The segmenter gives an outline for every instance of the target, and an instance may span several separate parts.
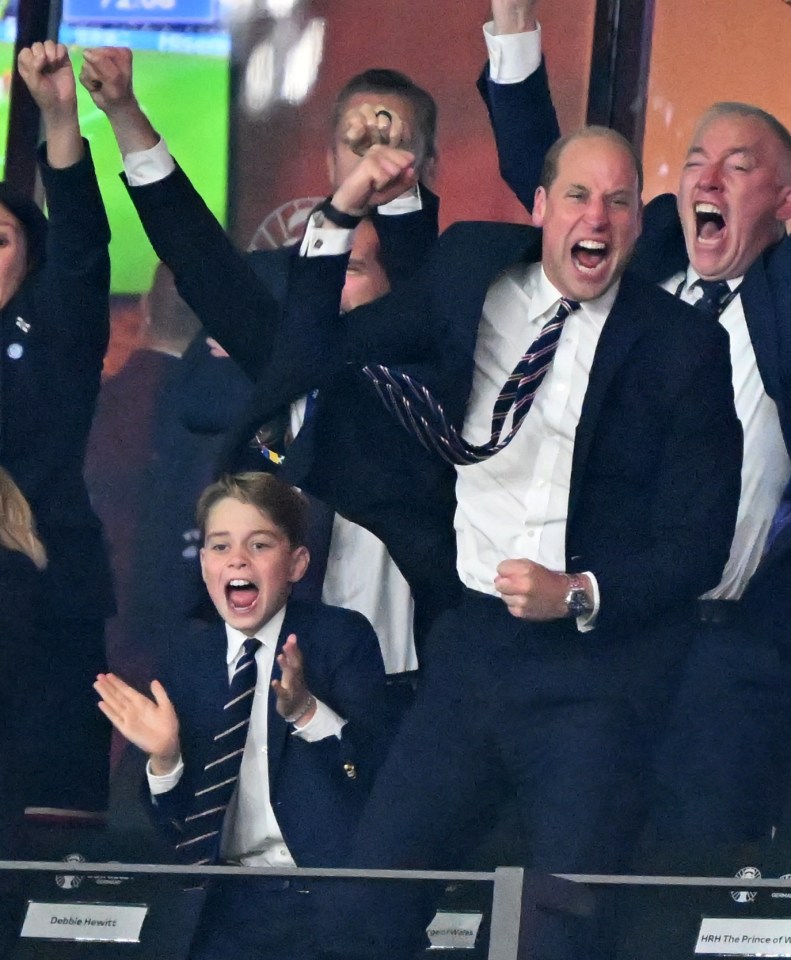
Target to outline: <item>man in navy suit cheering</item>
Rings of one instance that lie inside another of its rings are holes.
[[[443,616],[429,638],[424,679],[379,776],[353,849],[353,866],[448,868],[463,861],[464,833],[492,779],[504,774],[516,789],[533,866],[543,872],[618,872],[626,861],[642,810],[642,777],[656,723],[688,645],[691,609],[698,594],[717,583],[727,556],[738,502],[741,433],[735,414],[726,336],[716,322],[626,270],[641,224],[640,165],[627,141],[609,129],[592,127],[559,141],[547,156],[535,203],[536,228],[490,223],[457,224],[444,234],[421,279],[407,295],[392,295],[342,317],[335,351],[355,364],[363,360],[372,387],[427,446],[456,465],[456,545],[463,604]],[[409,956],[418,944],[424,912],[418,892],[394,889],[374,905],[364,890],[338,912],[331,956]],[[387,181],[362,160],[358,183],[348,182],[331,197],[340,213],[359,212]],[[320,258],[303,257],[294,276],[290,309],[307,324],[314,303],[299,288],[315,291],[324,269]],[[422,359],[434,371],[429,395],[412,365]],[[589,956],[586,943],[568,946],[575,960]]]
[[[695,639],[668,732],[658,756],[659,803],[654,814],[658,838],[675,842],[675,858],[682,850],[685,867],[703,869],[689,860],[692,848],[710,865],[713,845],[733,845],[768,837],[784,797],[785,741],[788,722],[788,624],[791,611],[791,531],[786,490],[791,475],[791,242],[784,225],[791,217],[791,133],[773,116],[750,104],[722,102],[707,109],[696,124],[680,176],[678,195],[664,194],[646,204],[643,233],[635,249],[633,269],[681,299],[705,310],[707,303],[729,336],[736,409],[745,434],[741,495],[735,533],[722,579],[702,597],[695,611]],[[532,206],[538,168],[558,129],[541,55],[540,28],[535,17],[535,0],[492,0],[493,21],[484,28],[491,61],[479,85],[491,113],[503,176],[528,208]],[[675,868],[673,862],[657,866],[660,872]]]

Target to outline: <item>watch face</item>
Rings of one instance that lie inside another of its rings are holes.
[[[570,591],[566,600],[566,604],[570,614],[576,618],[588,612],[592,609],[586,593],[583,588],[574,588]]]

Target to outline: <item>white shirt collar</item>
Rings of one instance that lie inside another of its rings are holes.
[[[549,280],[541,264],[535,264],[528,272],[525,285],[525,290],[531,298],[529,316],[531,320],[546,314],[550,317],[556,312],[563,295]],[[598,326],[602,326],[610,312],[619,290],[620,281],[617,281],[599,297],[582,303],[581,312],[591,318]]]
[[[684,281],[683,292],[686,293],[691,289],[698,280],[702,279],[690,263],[687,269]],[[729,290],[734,291],[740,286],[744,278],[744,275],[738,277],[728,279],[724,282],[728,283]]]
[[[264,645],[274,650],[285,618],[286,604],[276,612],[272,618],[259,629],[255,636]],[[225,625],[227,640],[227,661],[229,665],[235,662],[239,656],[247,636],[227,623]]]

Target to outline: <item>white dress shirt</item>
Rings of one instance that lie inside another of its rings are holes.
[[[507,447],[481,463],[457,468],[456,492],[458,504],[455,519],[459,577],[467,587],[496,596],[494,582],[497,566],[508,558],[526,558],[555,571],[566,571],[565,538],[574,441],[598,338],[617,294],[617,284],[598,299],[586,302],[566,319],[554,359],[517,434]],[[499,391],[525,351],[558,309],[561,293],[550,283],[540,264],[518,264],[507,269],[487,292],[476,344],[472,389],[462,434],[470,443],[481,444],[490,438],[492,413]],[[598,608],[598,588],[593,574],[589,573],[595,594],[594,614],[577,621],[581,630],[591,625]],[[504,435],[511,424],[505,421]]]
[[[391,674],[416,670],[418,665],[413,632],[414,604],[409,586],[382,542],[366,529],[335,514],[322,596],[323,602],[361,612],[371,623],[379,640],[386,672]],[[164,139],[160,140],[156,145],[148,150],[129,153],[123,159],[125,172],[130,186],[141,186],[162,180],[176,168]],[[306,256],[340,254],[351,250],[355,231],[316,227],[310,217],[301,249]],[[385,215],[399,215],[421,209],[420,191],[416,188],[377,209]],[[291,405],[291,433],[295,438],[303,422],[306,401],[304,397]]]
[[[284,841],[271,804],[268,763],[268,709],[271,679],[277,642],[285,615],[284,607],[255,635],[262,643],[256,654],[257,679],[248,732],[237,785],[224,819],[221,846],[221,859],[251,866],[294,867],[295,863]],[[328,706],[317,699],[315,714],[307,724],[293,730],[293,735],[310,742],[340,735],[345,722]],[[155,776],[147,764],[148,785],[153,798],[174,788],[183,774],[184,764],[180,761],[172,772],[163,776]],[[243,651],[246,635],[226,624],[228,677],[230,682]]]
[[[719,319],[729,336],[736,413],[742,425],[744,440],[744,452],[741,475],[742,481],[735,533],[721,582],[704,597],[716,599],[739,599],[760,561],[771,522],[791,474],[791,466],[783,438],[776,404],[767,394],[760,374],[745,317],[741,296],[737,294],[726,307]],[[703,295],[701,288],[693,285],[700,277],[690,265],[686,274],[680,273],[663,284],[663,288],[692,304]],[[732,291],[738,290],[743,278],[736,278],[727,281]]]

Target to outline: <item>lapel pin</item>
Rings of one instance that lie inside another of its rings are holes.
[[[19,343],[14,342],[8,345],[6,352],[10,360],[18,360],[23,356],[24,350],[23,346]]]
[[[25,335],[30,331],[31,325],[21,317],[17,315],[16,321],[16,325]]]

